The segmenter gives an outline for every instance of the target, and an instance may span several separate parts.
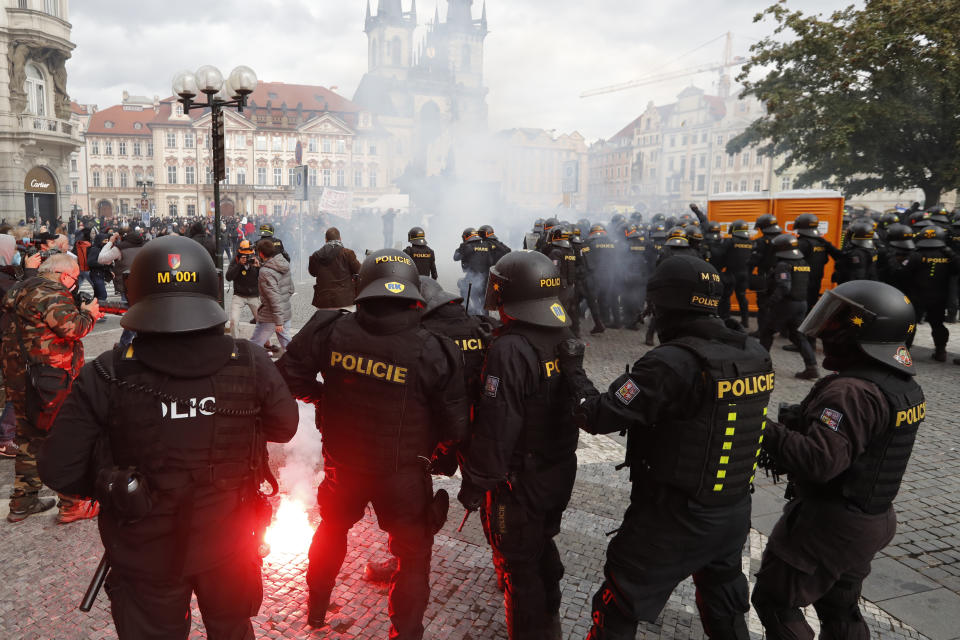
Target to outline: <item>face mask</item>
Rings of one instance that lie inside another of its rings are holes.
[[[20,266],[22,262],[22,255],[19,251],[15,251],[14,254],[12,264],[15,266]]]

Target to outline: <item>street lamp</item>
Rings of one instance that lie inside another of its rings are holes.
[[[219,185],[225,177],[224,128],[223,107],[234,107],[241,113],[246,105],[248,96],[256,89],[258,82],[255,72],[247,66],[239,66],[232,70],[225,82],[220,71],[215,66],[203,65],[194,72],[182,71],[175,75],[172,85],[173,91],[183,105],[185,113],[198,108],[210,108],[212,133],[211,142],[214,170],[213,181],[216,266],[222,271],[223,267],[223,259],[221,246],[221,215]],[[200,92],[206,96],[207,102],[198,102],[194,100]],[[221,283],[221,305],[224,296]]]
[[[141,220],[145,214],[147,214],[149,210],[149,201],[147,195],[147,189],[148,187],[152,189],[154,185],[154,179],[138,174],[136,181],[136,185],[141,188],[141,198],[139,207],[141,214]]]

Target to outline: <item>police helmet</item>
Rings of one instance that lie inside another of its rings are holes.
[[[539,232],[543,231],[544,224],[544,220],[542,218],[538,218],[534,223],[533,230],[535,232]]]
[[[887,211],[882,213],[879,220],[879,226],[884,229],[888,227],[893,224],[899,223],[899,218],[896,213],[891,211]]]
[[[411,244],[418,246],[422,246],[426,245],[425,232],[421,227],[414,227],[409,230],[408,235],[408,239]]]
[[[677,247],[687,247],[691,244],[687,237],[686,230],[682,227],[676,226],[671,228],[667,235],[667,239],[664,246]]]
[[[544,222],[543,227],[544,231],[547,231],[559,225],[558,219],[554,217],[551,217]]]
[[[945,225],[950,223],[950,219],[947,211],[945,207],[939,206],[930,211],[929,219],[933,222],[937,224]]]
[[[852,224],[850,228],[851,234],[851,243],[855,246],[868,249],[874,248],[874,229],[872,221],[868,220],[858,220]]]
[[[652,227],[652,230],[650,235],[652,239],[659,240],[663,240],[667,238],[668,234],[667,230],[664,224],[658,223]]]
[[[591,223],[587,218],[583,218],[578,220],[576,226],[583,230],[589,230],[591,227]]]
[[[570,239],[570,233],[565,227],[559,226],[550,230],[550,242],[555,246],[563,248],[571,248]]]
[[[775,221],[774,224],[764,227],[762,231],[762,235],[771,238],[775,237],[783,232],[782,228]]]
[[[539,326],[556,328],[570,326],[570,320],[558,297],[561,291],[561,282],[558,269],[551,260],[538,251],[518,250],[506,255],[490,268],[485,303],[485,310],[502,310],[505,315],[520,321]]]
[[[898,223],[890,225],[887,229],[887,243],[893,247],[906,250],[914,250],[916,247],[914,240],[914,234],[912,230],[909,226]]]
[[[237,253],[244,255],[250,255],[254,254],[254,249],[249,240],[242,240],[238,245],[237,249]]]
[[[147,243],[137,254],[130,268],[130,274],[126,281],[126,291],[130,307],[121,319],[121,324],[125,329],[147,333],[183,333],[211,328],[225,323],[228,317],[218,302],[221,289],[217,271],[209,254],[200,243],[182,236],[165,236]]]
[[[689,225],[684,228],[687,237],[692,243],[696,243],[700,242],[704,239],[704,235],[699,225],[695,223]]]
[[[803,259],[803,255],[799,250],[799,245],[797,237],[792,234],[784,233],[779,235],[772,240],[772,248],[777,258],[789,260],[799,260]]]
[[[590,228],[590,237],[595,237],[601,235],[606,235],[606,231],[605,226],[599,223],[594,225]]]
[[[715,221],[708,221],[704,232],[704,236],[711,241],[715,241],[720,239],[721,231],[721,226],[719,222]]]
[[[266,223],[260,226],[260,231],[261,237],[269,237],[274,236],[275,232],[274,225]]]
[[[464,242],[475,242],[480,240],[480,236],[475,228],[470,227],[465,229],[462,233],[462,238]]]
[[[647,293],[648,299],[656,308],[668,310],[716,314],[723,291],[723,286],[717,271],[712,265],[694,256],[683,255],[670,257],[663,261],[655,270],[649,282]]]
[[[799,331],[811,337],[837,341],[854,340],[862,352],[875,361],[904,373],[914,374],[912,358],[905,343],[909,335],[915,330],[916,316],[913,306],[905,295],[898,289],[886,283],[868,280],[854,280],[842,284],[825,292],[801,324]]]
[[[631,224],[625,231],[625,236],[630,239],[641,238],[643,237],[643,233],[640,228],[637,224]]]
[[[358,286],[359,292],[355,299],[357,303],[367,300],[379,298],[410,300],[424,302],[420,289],[419,275],[416,267],[406,253],[392,249],[381,249],[367,256],[360,269]]]
[[[739,219],[732,222],[729,227],[730,236],[733,237],[743,239],[748,239],[750,236],[748,223],[741,219]]]
[[[795,232],[800,236],[815,238],[821,236],[819,229],[819,219],[815,214],[809,213],[802,213],[795,219],[793,227]]]
[[[621,214],[616,214],[611,217],[610,223],[613,226],[619,225],[625,222],[625,217]]]
[[[698,219],[691,214],[685,213],[679,217],[678,221],[678,225],[685,228],[690,225],[698,224]]]
[[[772,226],[777,225],[776,217],[771,214],[761,214],[755,221],[754,226],[754,230],[762,231],[766,228]]]
[[[665,222],[666,218],[665,214],[661,213],[656,213],[651,218],[651,224],[656,224]]]
[[[677,218],[673,216],[668,216],[664,221],[664,225],[668,228],[666,229],[671,229],[678,226]]]
[[[485,239],[492,239],[496,240],[497,237],[492,226],[490,225],[482,225],[478,230],[480,236]]]
[[[947,234],[946,228],[934,225],[930,225],[925,227],[915,235],[917,248],[940,248],[946,246]]]
[[[459,304],[463,302],[463,298],[453,293],[444,290],[438,282],[429,276],[419,276],[421,293],[425,301],[425,308],[422,314],[424,317],[430,314],[446,304],[453,303]]]

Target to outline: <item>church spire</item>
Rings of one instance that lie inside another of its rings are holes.
[[[416,0],[413,0],[412,3],[410,14],[410,18],[413,22],[415,25],[417,21],[417,15]]]
[[[435,10],[434,23],[435,26],[440,24],[439,9],[439,7],[438,2],[435,6]]]
[[[486,0],[484,0],[483,4],[481,22],[481,30],[485,35],[488,31],[487,15]]]

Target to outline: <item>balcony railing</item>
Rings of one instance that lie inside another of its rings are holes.
[[[72,136],[73,132],[73,125],[69,122],[47,117],[36,116],[29,114],[22,114],[18,116],[19,126],[21,130],[49,133],[61,133],[67,136]]]

